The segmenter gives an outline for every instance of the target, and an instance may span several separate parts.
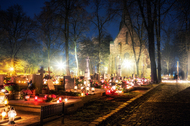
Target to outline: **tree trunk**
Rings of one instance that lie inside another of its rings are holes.
[[[151,64],[151,81],[155,83],[157,83],[157,77],[156,68],[155,57],[155,53],[154,38],[154,30],[152,30],[152,32],[148,34],[149,42],[149,53]]]
[[[161,60],[160,47],[160,27],[161,29],[160,22],[160,5],[161,7],[160,3],[161,5],[160,0],[159,1],[158,14],[158,32],[157,36],[158,34],[157,39],[157,48],[158,62],[157,60],[158,64],[158,83],[162,82],[161,81]]]
[[[69,64],[69,10],[67,7],[66,11],[65,24],[65,28],[64,33],[65,31],[64,35],[65,33],[65,44],[66,58],[66,73],[68,77],[70,75]],[[66,0],[66,5],[68,5],[67,2]]]
[[[139,74],[139,62],[137,60],[136,64],[137,76],[140,77]]]

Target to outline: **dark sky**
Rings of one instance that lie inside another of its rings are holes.
[[[34,14],[39,14],[41,10],[41,6],[42,7],[44,6],[44,2],[48,0],[0,0],[0,5],[2,10],[6,10],[9,6],[16,4],[18,4],[22,6],[25,13],[32,18],[34,17]],[[117,35],[119,31],[119,22],[115,23],[111,23],[108,27],[106,27],[108,34],[109,32],[112,36],[114,40]],[[87,36],[89,35],[90,37],[98,35],[97,34],[97,30],[95,29],[91,28],[91,30],[89,34],[87,34]]]

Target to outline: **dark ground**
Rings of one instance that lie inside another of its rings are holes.
[[[164,126],[168,125],[173,126],[190,126],[190,84],[175,83],[173,84],[165,84],[161,85],[154,89],[149,93],[144,96],[146,97],[141,98],[128,108],[118,114],[114,119],[110,119],[105,125],[120,126]]]

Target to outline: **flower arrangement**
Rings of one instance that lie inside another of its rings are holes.
[[[45,96],[43,100],[45,102],[53,102],[58,101],[56,99],[56,95],[54,94],[50,95],[45,95]]]
[[[28,89],[24,89],[20,92],[24,95],[32,95],[32,91]]]
[[[5,90],[9,91],[13,91],[16,90],[17,85],[14,83],[6,83],[8,84],[4,84],[4,86]]]
[[[79,78],[75,78],[75,83],[78,87],[79,84],[84,84],[84,80],[80,81]]]

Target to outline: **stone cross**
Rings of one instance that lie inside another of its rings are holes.
[[[42,66],[40,70],[37,71],[41,74],[39,75],[42,75],[43,78],[43,73],[45,73],[45,70],[44,72],[43,68]]]
[[[48,72],[49,76],[49,80],[50,78],[50,73],[53,73],[49,70],[51,69],[48,67],[48,71],[45,72]]]

